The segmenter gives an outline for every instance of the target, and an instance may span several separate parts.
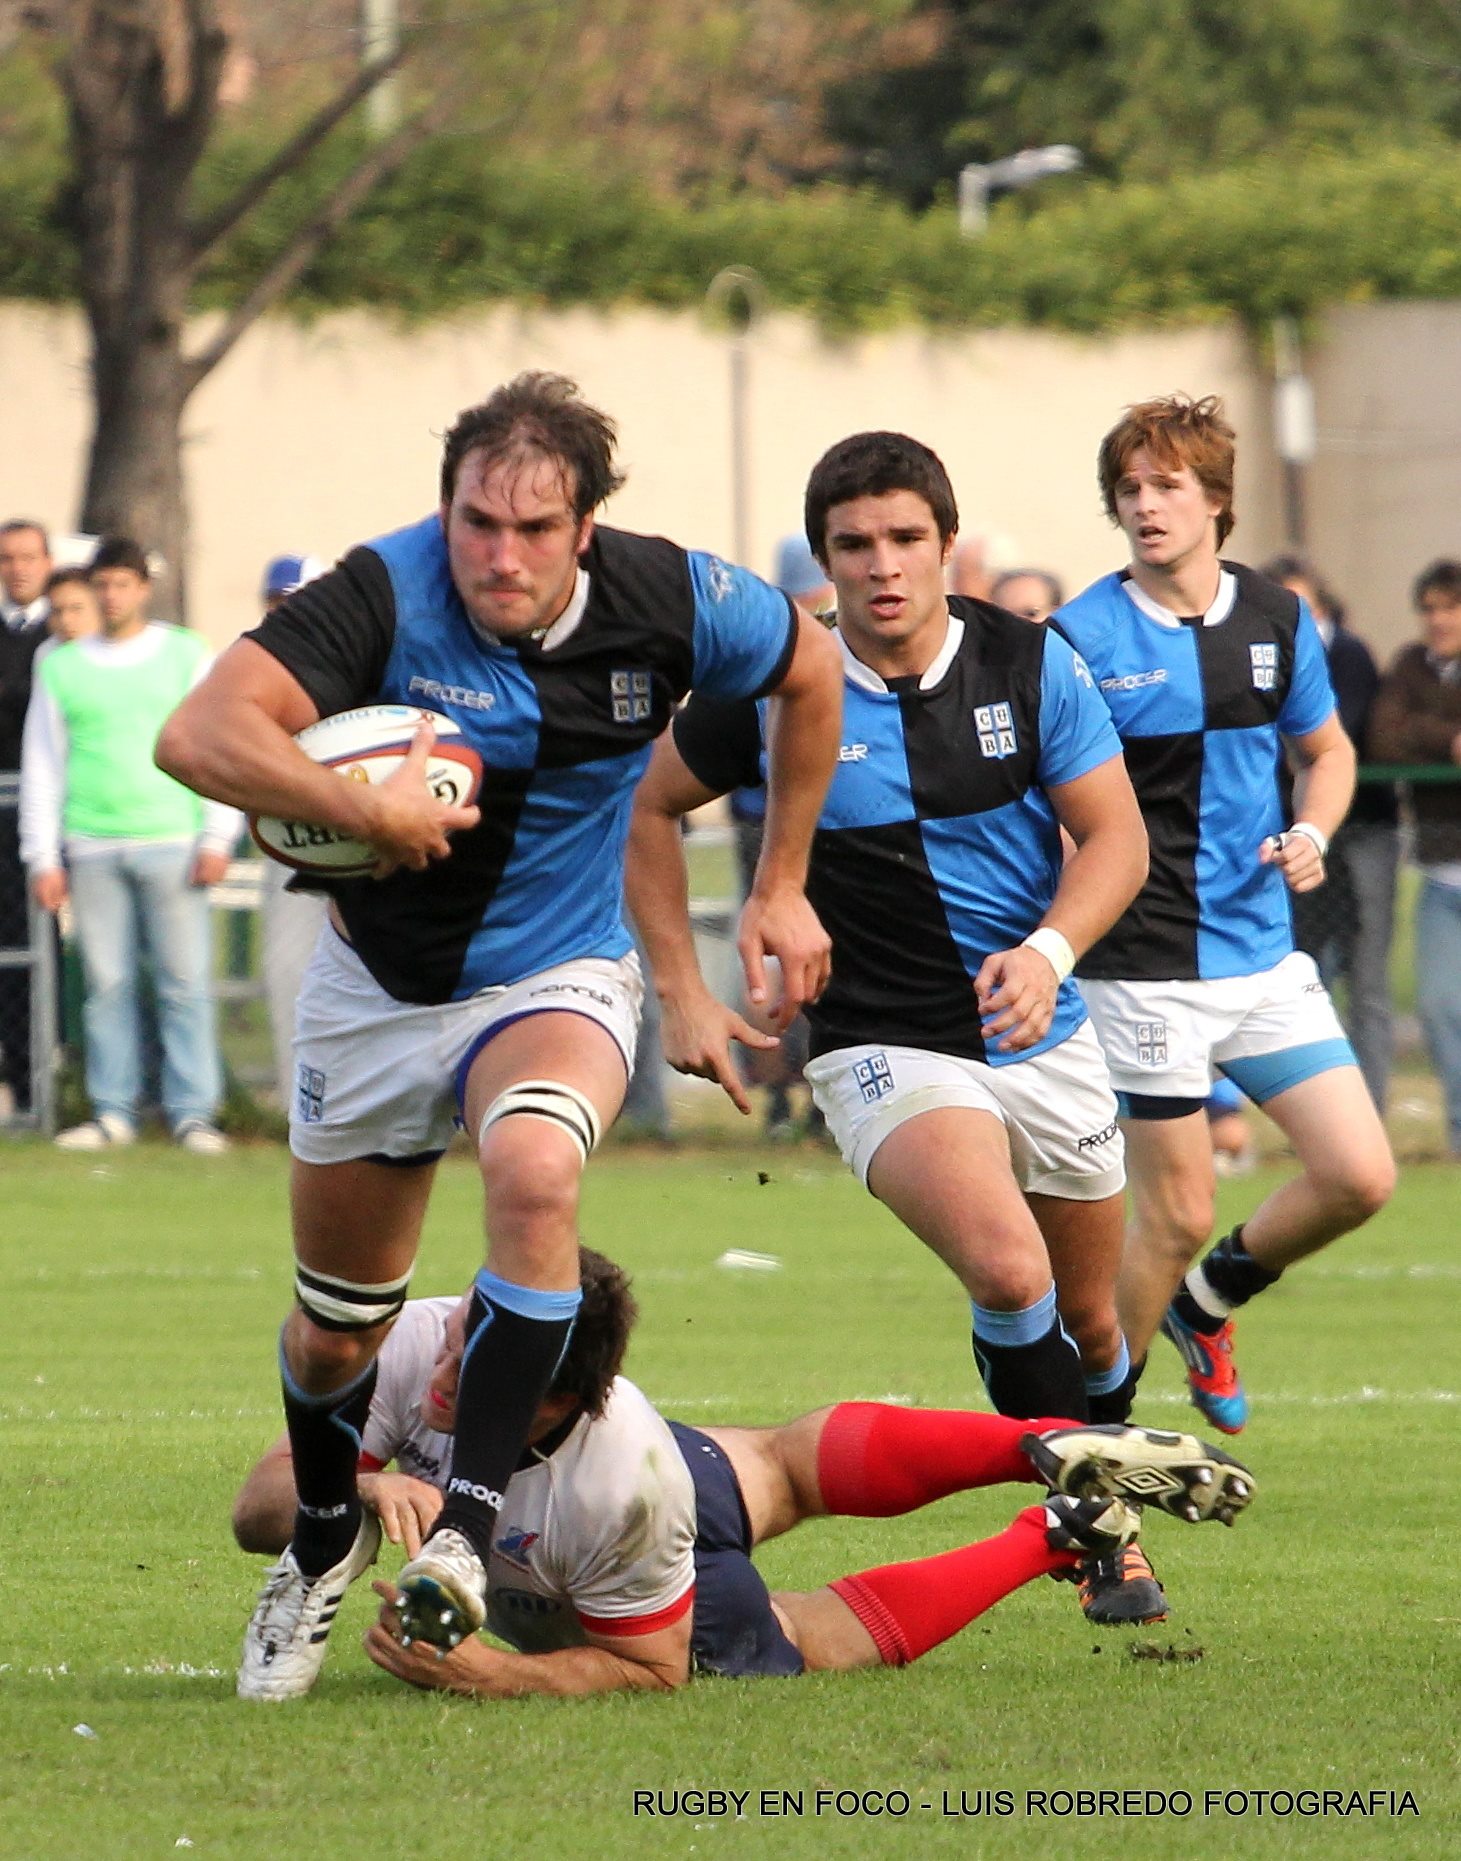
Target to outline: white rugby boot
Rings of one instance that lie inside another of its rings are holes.
[[[423,1641],[446,1652],[482,1628],[486,1613],[486,1571],[473,1545],[463,1534],[449,1527],[436,1531],[415,1558],[404,1565],[398,1578],[402,1642]]]
[[[238,1698],[260,1701],[279,1701],[303,1696],[312,1688],[323,1664],[330,1627],[347,1589],[376,1560],[381,1538],[380,1523],[374,1514],[364,1510],[354,1543],[344,1560],[312,1580],[301,1572],[289,1547],[269,1572],[246,1633],[237,1680]]]

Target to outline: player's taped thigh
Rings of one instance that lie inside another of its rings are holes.
[[[489,1129],[501,1119],[511,1116],[531,1116],[554,1124],[568,1135],[578,1149],[581,1163],[586,1163],[602,1136],[602,1124],[596,1108],[583,1092],[563,1082],[547,1079],[519,1080],[503,1090],[488,1106],[479,1124],[477,1138],[479,1149]]]
[[[338,1332],[354,1332],[374,1329],[393,1320],[405,1305],[411,1272],[391,1282],[369,1284],[350,1281],[307,1268],[296,1261],[295,1294],[299,1306],[310,1320],[323,1329]]]

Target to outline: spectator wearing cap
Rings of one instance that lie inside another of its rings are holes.
[[[282,600],[324,573],[326,566],[322,559],[312,555],[285,554],[273,558],[266,564],[261,594],[262,605],[266,613]]]
[[[60,644],[40,662],[25,725],[21,777],[21,849],[37,904],[54,913],[69,899],[85,978],[85,1071],[94,1117],[56,1138],[68,1150],[97,1150],[134,1141],[144,1072],[138,989],[144,953],[153,975],[161,1039],[163,1109],[177,1142],[194,1153],[211,1154],[227,1147],[215,1124],[222,1082],[211,987],[211,933],[206,888],[222,878],[240,822],[236,811],[207,803],[156,768],[152,752],[161,724],[207,669],[212,657],[197,635],[147,619],[150,576],[145,554],[127,538],[103,540],[90,569],[101,618],[100,633]]]

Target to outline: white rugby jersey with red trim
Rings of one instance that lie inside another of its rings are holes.
[[[696,1511],[691,1477],[667,1424],[640,1390],[623,1376],[616,1379],[602,1416],[581,1418],[551,1452],[513,1474],[503,1497],[488,1572],[489,1630],[523,1651],[535,1653],[584,1643],[587,1635],[642,1635],[670,1625],[687,1613],[693,1602]],[[362,1439],[361,1469],[375,1472],[395,1460],[402,1471],[442,1488],[448,1473],[449,1437],[424,1425],[419,1408],[455,1297],[410,1300],[380,1353],[378,1381]]]

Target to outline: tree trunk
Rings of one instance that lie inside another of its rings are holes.
[[[94,430],[80,522],[84,530],[127,534],[164,559],[154,606],[160,617],[183,619],[186,518],[180,443],[181,414],[194,382],[183,348],[188,293],[193,271],[188,211],[193,174],[212,127],[226,42],[212,0],[92,0],[85,4],[64,74],[74,155],[83,299],[91,329]]]

